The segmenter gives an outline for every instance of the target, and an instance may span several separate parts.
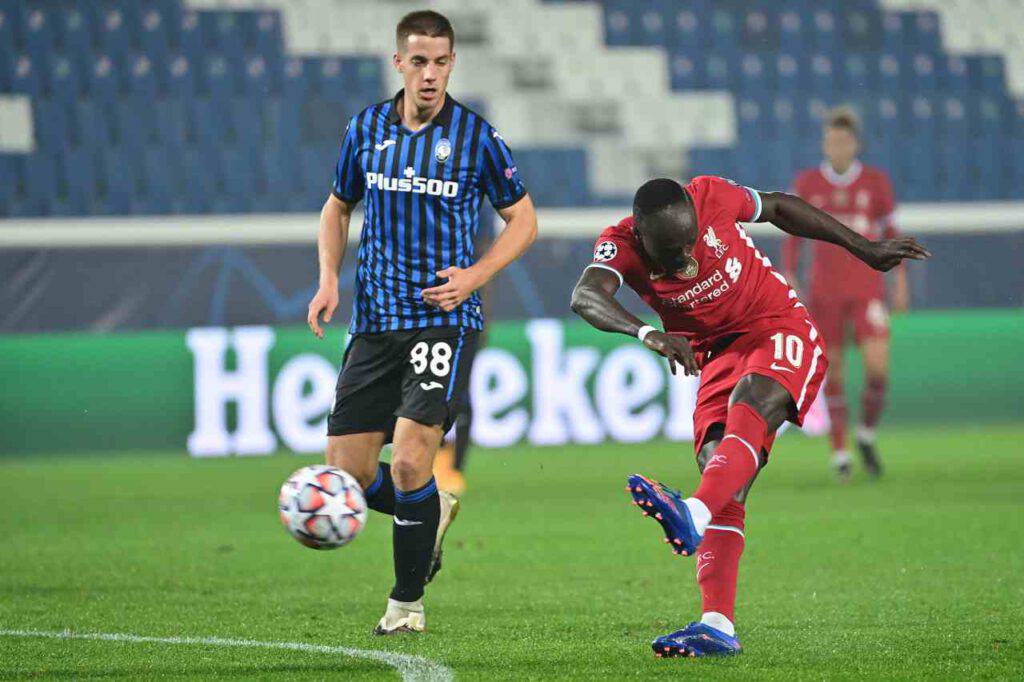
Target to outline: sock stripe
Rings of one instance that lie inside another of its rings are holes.
[[[402,503],[417,503],[429,497],[437,492],[436,482],[432,477],[429,482],[419,489],[407,492],[401,491],[396,488],[396,501]]]
[[[378,464],[378,466],[375,478],[372,484],[365,490],[365,496],[368,498],[375,496],[383,482],[383,473],[382,466]]]
[[[728,434],[723,438],[723,442],[729,438],[733,438],[741,442],[751,454],[754,460],[755,471],[760,467],[759,459],[756,452],[751,444],[741,437],[734,434]]]
[[[709,524],[707,527],[708,530],[714,529],[715,530],[727,531],[736,533],[745,538],[745,534],[741,529],[731,526],[718,525],[714,524]]]

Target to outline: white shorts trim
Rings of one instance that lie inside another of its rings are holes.
[[[821,347],[816,345],[814,348],[811,365],[796,404],[798,412],[801,409],[806,396],[806,392],[810,382],[814,376],[819,357],[822,355]]]

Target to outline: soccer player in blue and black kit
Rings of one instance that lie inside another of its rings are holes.
[[[352,339],[346,351],[328,424],[327,463],[353,474],[363,487],[370,508],[393,517],[394,588],[375,634],[424,630],[423,597],[425,586],[440,567],[442,539],[458,508],[456,498],[438,491],[431,472],[434,456],[466,393],[470,359],[483,323],[477,290],[528,248],[537,235],[535,211],[505,141],[486,120],[445,93],[455,60],[453,28],[445,17],[431,10],[409,13],[398,25],[394,66],[403,75],[404,87],[393,99],[368,107],[350,121],[344,134],[332,192],[322,208],[318,238],[320,286],[308,309],[308,324],[321,339],[320,315],[329,322],[338,304],[338,273],[345,253],[351,210],[362,199],[366,213],[359,245],[351,323]],[[483,256],[476,259],[473,243],[485,194],[507,225]],[[393,441],[391,465],[378,462],[382,446]]]

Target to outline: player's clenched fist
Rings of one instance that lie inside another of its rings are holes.
[[[309,304],[308,309],[307,322],[310,328],[318,338],[323,338],[323,331],[320,325],[319,317],[322,312],[324,324],[329,323],[336,308],[339,302],[339,295],[336,287],[321,287],[313,298]]]
[[[688,341],[683,338],[669,335],[663,332],[655,330],[650,332],[644,337],[643,345],[667,358],[672,374],[676,374],[676,363],[682,365],[685,375],[697,375],[699,371],[698,364]]]

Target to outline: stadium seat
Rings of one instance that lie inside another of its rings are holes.
[[[59,13],[55,20],[55,25],[57,33],[56,41],[61,53],[76,62],[85,62],[93,51],[93,38],[87,15],[75,7],[71,7]]]
[[[89,98],[110,105],[118,98],[121,92],[120,73],[114,61],[109,55],[99,54],[91,62],[86,65],[85,75],[86,93]]]
[[[169,17],[159,8],[151,7],[142,11],[137,36],[140,51],[147,55],[153,63],[158,65],[167,61],[171,52],[171,30],[172,25],[169,21]]]
[[[163,64],[159,78],[168,97],[174,101],[183,102],[189,102],[195,97],[198,90],[197,78],[191,61],[183,54],[170,55],[168,61]]]
[[[94,204],[97,191],[97,179],[96,156],[88,150],[78,147],[67,147],[57,156],[58,164],[56,170],[58,189],[58,213],[64,215],[90,215],[96,210]]]
[[[13,58],[9,64],[10,74],[8,79],[10,92],[25,94],[34,97],[40,97],[47,93],[47,75],[28,55],[20,55]]]
[[[126,60],[131,47],[131,37],[124,10],[116,5],[99,12],[99,25],[97,29],[97,45],[99,50],[117,63],[122,63]]]
[[[58,56],[50,61],[49,86],[48,90],[51,97],[67,103],[73,102],[82,94],[83,86],[80,70],[81,66],[80,61],[62,56]]]

